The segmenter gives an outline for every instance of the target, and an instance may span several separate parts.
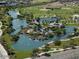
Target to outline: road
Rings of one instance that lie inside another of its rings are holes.
[[[6,51],[2,45],[0,43],[0,59],[9,59],[9,57]]]
[[[36,58],[37,59],[79,59],[79,48],[75,49],[69,50],[68,51],[64,51],[57,53],[51,53],[51,56],[50,57],[46,57],[44,56]]]

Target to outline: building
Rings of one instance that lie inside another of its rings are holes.
[[[15,2],[11,2],[1,1],[0,4],[0,6],[15,6],[19,3]]]
[[[58,22],[60,19],[57,17],[53,17],[49,18],[42,18],[40,19],[40,23],[45,23],[48,22],[46,23]]]
[[[15,6],[20,4],[29,5],[31,2],[31,0],[8,0],[4,1],[0,1],[0,6]]]

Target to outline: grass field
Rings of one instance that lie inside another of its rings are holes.
[[[73,6],[69,7],[63,7],[66,8],[71,8],[69,9],[60,9],[62,8],[58,9],[48,10],[47,11],[43,10],[40,9],[44,9],[38,6],[35,7],[30,7],[24,8],[26,7],[20,8],[17,9],[22,13],[30,13],[30,12],[36,17],[40,17],[45,15],[49,16],[53,16],[55,13],[58,17],[59,16],[63,18],[67,18],[66,19],[73,15],[73,14],[78,13],[79,13],[78,9],[79,11],[79,6],[77,6],[71,7]]]
[[[51,9],[41,10],[44,9],[38,6],[34,6],[36,7],[30,7],[24,8],[26,7],[20,8],[16,8],[21,12],[19,13],[24,14],[28,13],[33,14],[34,17],[32,18],[42,17],[40,18],[50,17],[54,17],[52,16],[56,15],[61,18],[61,21],[59,22],[63,22],[61,23],[71,26],[75,25],[73,26],[79,26],[79,24],[74,21],[71,19],[69,18],[73,18],[71,17],[75,14],[79,14],[79,6],[68,6],[70,7],[66,6],[58,9],[53,9],[52,11]],[[74,24],[69,24],[72,23]],[[70,20],[69,21],[69,19],[70,19]]]
[[[34,0],[31,2],[36,3],[41,3],[46,2],[50,2],[52,0]]]
[[[24,58],[32,56],[32,51],[17,51],[15,55],[15,57],[14,55],[12,59],[24,59]]]

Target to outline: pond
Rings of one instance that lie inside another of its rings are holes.
[[[62,35],[58,37],[56,36],[52,37],[54,38],[49,38],[49,40],[40,41],[36,40],[33,40],[30,38],[25,34],[19,34],[19,40],[11,46],[17,50],[25,51],[28,50],[34,50],[32,49],[37,48],[49,42],[53,41],[67,38],[68,36],[69,35],[74,32],[74,27],[66,26],[65,30],[66,28],[66,35]],[[18,15],[16,10],[12,10],[8,12],[11,17],[13,18],[12,23],[13,26],[11,27],[16,30],[10,34],[12,35],[16,35],[21,29],[21,27],[27,27],[28,24],[26,20],[21,19],[17,18],[17,14]]]

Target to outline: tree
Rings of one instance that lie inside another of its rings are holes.
[[[61,41],[58,40],[54,42],[55,46],[60,46],[61,45]]]
[[[37,55],[37,51],[38,53],[39,49],[34,49],[32,52],[32,57],[36,57]]]
[[[18,35],[14,35],[12,36],[13,40],[11,41],[17,42],[19,38],[19,36]]]
[[[74,32],[77,32],[77,28],[74,28]]]
[[[70,39],[70,46],[76,46],[77,45],[74,41],[76,40],[74,39]]]
[[[45,44],[44,51],[49,51],[50,49],[50,47],[48,43],[46,46]]]
[[[25,15],[24,13],[24,17],[29,20],[33,19],[33,14],[31,13],[26,13]]]

